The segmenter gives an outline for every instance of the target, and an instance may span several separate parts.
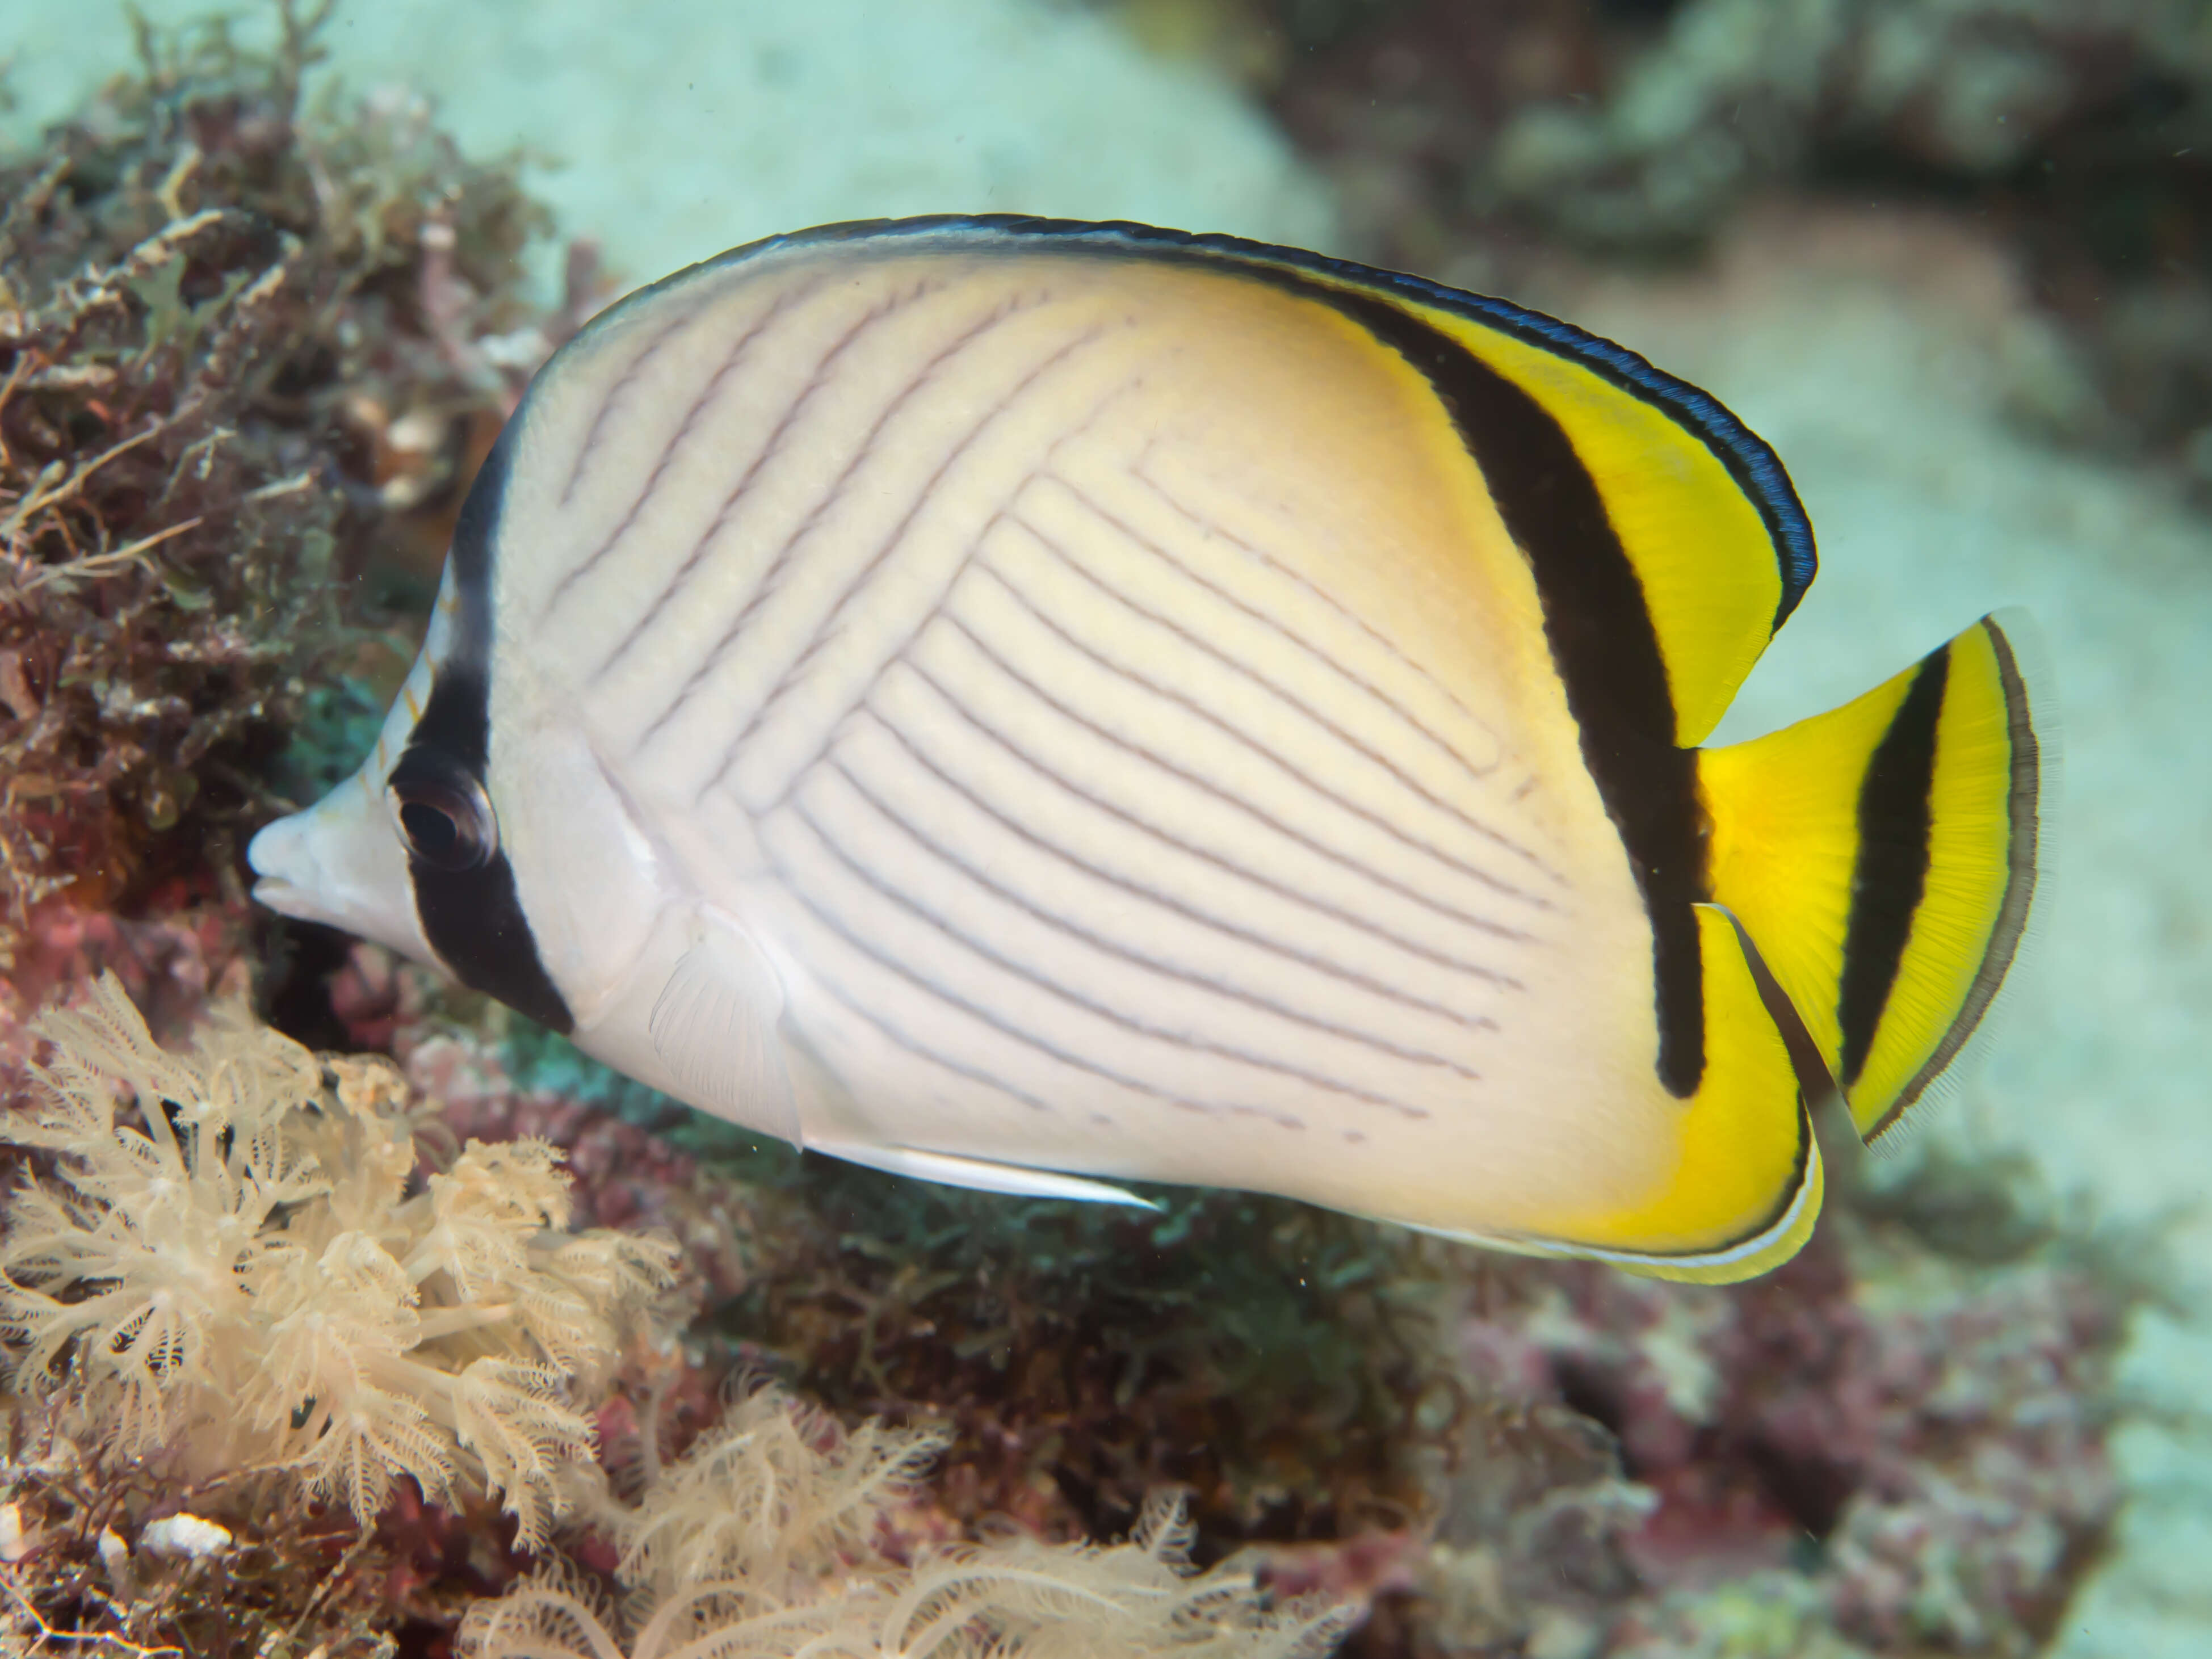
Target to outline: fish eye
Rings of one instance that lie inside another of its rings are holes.
[[[386,782],[394,800],[399,831],[412,856],[434,869],[453,873],[481,867],[490,861],[498,848],[496,817],[480,782],[459,765],[429,751],[411,748],[404,752]]]

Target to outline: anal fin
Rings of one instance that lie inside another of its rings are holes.
[[[740,923],[718,911],[703,908],[691,919],[691,939],[649,1012],[648,1032],[655,1052],[686,1100],[729,1121],[776,1134],[799,1148],[805,1145],[796,1097],[779,1028],[786,1001],[783,984],[772,963]]]

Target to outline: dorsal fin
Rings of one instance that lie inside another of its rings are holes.
[[[1815,566],[1811,531],[1778,459],[1716,401],[1651,369],[1632,354],[1583,336],[1590,349],[1570,349],[1565,325],[1509,329],[1436,308],[1431,321],[1497,371],[1516,382],[1560,423],[1597,487],[1609,518],[1638,579],[1667,669],[1680,746],[1694,747],[1717,726],[1773,634],[1802,596]],[[1636,363],[1650,379],[1639,381],[1621,371],[1619,359]],[[1654,382],[1679,395],[1656,396]]]
[[[1666,667],[1680,746],[1695,746],[1713,730],[1771,638],[1810,586],[1817,563],[1811,527],[1778,458],[1713,397],[1659,370],[1628,349],[1530,309],[1390,272],[1209,238],[1199,244],[1234,262],[1293,271],[1324,287],[1385,301],[1453,343],[1521,389],[1557,422],[1597,489],[1607,518],[1637,576]]]

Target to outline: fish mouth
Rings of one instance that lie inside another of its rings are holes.
[[[251,896],[253,901],[274,911],[299,920],[320,920],[313,915],[306,892],[287,878],[277,877],[261,877],[251,888]]]

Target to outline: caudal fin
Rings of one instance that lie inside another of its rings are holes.
[[[1735,914],[1800,1017],[1867,1141],[1883,1135],[1943,1076],[1984,1022],[2014,960],[2036,898],[2051,756],[2037,727],[2051,725],[2047,689],[2021,663],[2036,656],[2024,616],[2005,612],[1983,619],[1909,670],[1848,704],[1757,740],[1700,752],[1700,780],[1712,826],[1708,872],[1714,900]]]

